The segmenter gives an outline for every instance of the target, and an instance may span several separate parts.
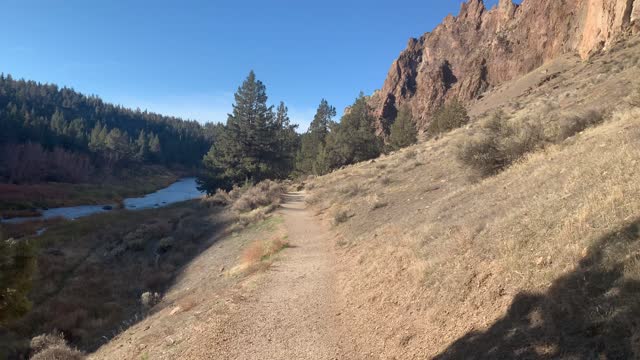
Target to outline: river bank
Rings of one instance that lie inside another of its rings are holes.
[[[110,176],[103,179],[97,179],[93,182],[80,184],[62,183],[20,184],[0,184],[0,218],[31,217],[40,215],[42,210],[63,207],[86,205],[117,204],[127,198],[145,195],[167,187],[181,178],[189,175],[187,171],[173,170],[158,166],[147,166],[139,169],[123,171],[119,174]]]

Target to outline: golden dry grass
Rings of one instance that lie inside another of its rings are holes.
[[[240,257],[240,263],[238,266],[238,270],[246,273],[250,273],[267,269],[272,263],[273,257],[281,251],[289,246],[288,240],[287,242],[281,233],[268,239],[255,241],[247,246],[243,251]]]
[[[572,114],[581,114],[595,105],[606,114],[604,124],[588,120],[590,127],[583,130],[583,123],[574,124],[578,133],[562,141],[547,143],[544,149],[525,154],[497,175],[480,180],[456,159],[459,147],[479,130],[477,121],[441,137],[378,159],[375,164],[357,164],[313,180],[312,205],[329,220],[340,210],[354,215],[336,229],[341,255],[338,284],[353,314],[344,324],[362,333],[372,334],[368,339],[397,339],[366,343],[371,351],[401,358],[420,354],[425,357],[458,358],[524,357],[583,358],[595,354],[611,358],[638,355],[629,340],[637,330],[630,319],[639,317],[637,284],[640,280],[639,237],[640,201],[640,110],[625,99],[637,85],[637,69],[624,65],[625,56],[640,51],[637,46],[612,55],[624,68],[615,74],[606,73],[597,88],[588,84],[603,60],[596,58],[596,65],[579,64],[566,67],[558,78],[570,83],[588,85],[559,87],[555,80],[520,95],[518,107],[503,106],[515,126],[527,121],[539,123],[548,138],[562,129]],[[423,165],[411,167],[407,159],[413,159]],[[394,181],[384,182],[378,178],[391,175]],[[375,204],[381,201],[387,204],[382,211]],[[571,96],[557,96],[566,91]],[[365,304],[355,308],[349,304]],[[592,330],[592,337],[583,334]]]

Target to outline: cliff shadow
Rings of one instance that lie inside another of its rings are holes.
[[[640,281],[636,280],[640,277],[640,219],[636,219],[633,223],[619,230],[603,236],[590,248],[575,270],[555,280],[544,294],[518,293],[505,316],[494,323],[487,331],[471,331],[453,343],[435,359],[593,359],[632,359],[640,357]]]

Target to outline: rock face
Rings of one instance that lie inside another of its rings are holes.
[[[523,0],[519,6],[508,0],[500,0],[498,5],[489,11],[481,0],[470,0],[462,5],[458,17],[449,16],[430,33],[426,33],[418,39],[410,39],[407,47],[393,63],[382,88],[371,96],[370,103],[379,119],[379,132],[387,129],[394,120],[399,106],[406,104],[411,108],[419,128],[424,129],[434,111],[444,103],[453,98],[467,101],[475,98],[488,89],[526,73],[540,66],[545,62],[565,53],[573,52],[586,59],[591,53],[604,50],[614,42],[639,26],[640,18],[640,0]]]

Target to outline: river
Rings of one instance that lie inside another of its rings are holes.
[[[124,207],[128,210],[138,210],[162,207],[179,202],[199,198],[205,194],[197,190],[196,178],[184,178],[175,182],[167,187],[141,197],[135,198],[128,198],[124,200]],[[82,217],[99,213],[108,212],[116,208],[116,204],[105,204],[101,205],[84,205],[68,207],[52,208],[41,211],[42,215],[37,217],[25,217],[0,220],[2,223],[19,223],[36,220],[43,220],[60,217],[72,220]]]

